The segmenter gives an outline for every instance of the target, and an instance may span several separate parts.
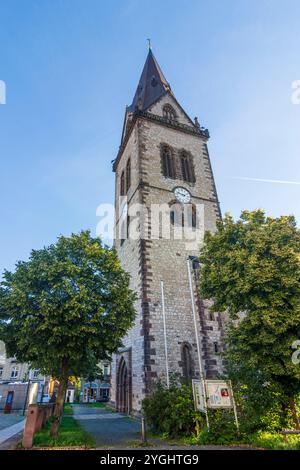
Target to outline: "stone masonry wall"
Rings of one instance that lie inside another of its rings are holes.
[[[145,229],[148,240],[125,240],[122,246],[117,239],[116,246],[123,266],[131,275],[131,286],[138,294],[139,298],[136,304],[138,313],[134,326],[124,340],[125,351],[131,348],[132,356],[132,409],[139,412],[142,399],[150,392],[154,380],[165,377],[165,355],[160,282],[164,280],[166,322],[169,371],[182,374],[182,361],[181,348],[184,343],[191,345],[194,376],[198,376],[199,372],[193,316],[187,266],[187,257],[191,255],[198,256],[200,245],[191,249],[185,240],[175,240],[173,227],[170,239],[151,239],[152,229],[151,224],[147,224]],[[118,164],[116,172],[116,203],[118,202],[121,171],[125,169],[127,160],[131,158],[131,174],[132,184],[127,196],[129,211],[132,203],[144,203],[150,210],[151,204],[172,203],[174,196],[173,190],[178,185],[190,190],[193,204],[202,204],[204,209],[204,229],[214,232],[216,228],[216,221],[220,213],[206,142],[201,136],[187,133],[140,117],[136,123]],[[216,347],[222,349],[222,337],[223,327],[221,317],[217,314],[212,315],[209,311],[209,302],[200,299],[196,289],[199,283],[198,274],[193,272],[193,286],[197,312],[197,325],[201,341],[202,354],[207,377],[215,377],[222,369],[222,362],[215,351]],[[184,149],[193,156],[196,183],[192,183],[166,178],[161,173],[160,148],[162,143],[169,145],[177,151]],[[170,102],[183,123],[190,123],[170,95],[163,99],[150,109],[151,113],[159,114],[163,103]],[[118,361],[122,354],[121,350],[119,355],[115,355],[112,367],[112,402],[116,401],[116,380]],[[120,224],[120,215],[117,209],[116,218],[116,230]]]

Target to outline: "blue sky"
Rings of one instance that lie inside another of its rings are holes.
[[[154,52],[177,98],[191,117],[198,116],[201,124],[209,128],[211,135],[209,148],[223,213],[230,210],[237,217],[241,210],[263,207],[269,215],[294,214],[300,220],[300,185],[244,180],[239,177],[300,182],[300,106],[291,103],[292,82],[300,79],[299,41],[300,1],[256,0],[163,0],[111,0],[0,0],[0,79],[5,81],[7,88],[7,103],[0,106],[0,138],[1,246],[0,269],[12,269],[17,259],[27,259],[30,250],[53,242],[60,233],[67,234],[89,227],[95,233],[97,223],[96,208],[101,203],[114,202],[114,178],[110,162],[117,154],[125,105],[131,102],[147,53],[147,38],[151,36]]]

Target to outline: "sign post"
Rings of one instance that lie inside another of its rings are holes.
[[[164,336],[165,356],[166,371],[166,375],[167,387],[169,390],[170,386],[169,375],[168,358],[168,354],[167,335],[166,325],[165,306],[164,286],[164,283],[161,279],[161,291],[162,311],[163,320]]]
[[[232,388],[231,381],[219,380],[206,380],[205,384],[208,403],[207,404],[208,408],[215,409],[228,409],[232,408],[234,413],[235,423],[239,434],[239,426],[236,408]]]
[[[232,395],[232,403],[234,412],[235,420],[236,425],[238,434],[239,434],[239,425],[237,413],[235,401],[232,389],[232,385],[231,381],[229,381],[231,393]]]
[[[204,386],[203,381],[194,379],[192,380],[193,394],[194,400],[195,410],[204,413],[206,413],[206,409],[203,390],[204,392]]]
[[[193,379],[192,382],[195,410],[205,413],[208,422],[208,408],[213,409],[233,409],[237,431],[239,434],[239,425],[235,401],[233,394],[231,381],[219,380],[197,380]]]
[[[206,380],[205,383],[206,388],[206,392],[208,399],[208,407],[213,409],[220,408],[232,408],[232,403],[230,385],[226,381],[220,380]]]

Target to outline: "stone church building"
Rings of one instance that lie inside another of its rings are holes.
[[[131,288],[137,292],[138,298],[136,305],[137,315],[134,326],[123,341],[124,346],[113,358],[111,377],[111,401],[119,411],[137,413],[141,410],[142,399],[150,393],[154,382],[158,379],[165,380],[175,374],[184,382],[200,376],[215,378],[222,370],[222,362],[218,354],[222,350],[223,320],[219,314],[209,313],[209,302],[201,299],[198,292],[199,280],[197,257],[199,253],[200,243],[195,246],[190,245],[185,238],[175,236],[176,227],[186,220],[193,230],[199,222],[205,231],[215,231],[217,219],[221,217],[220,210],[207,144],[209,137],[207,129],[201,127],[197,119],[192,120],[179,103],[150,49],[132,103],[126,110],[120,148],[112,167],[115,174],[116,236],[115,243],[123,268],[131,274]],[[154,206],[160,204],[170,207],[170,237],[153,236],[154,227],[150,215]],[[130,237],[130,229],[132,224],[131,209],[136,205],[143,207],[144,211],[139,220],[139,236]],[[202,220],[196,219],[196,207],[202,207]],[[192,210],[184,220],[187,206]]]

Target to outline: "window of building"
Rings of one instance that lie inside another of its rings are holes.
[[[182,362],[183,378],[186,383],[190,382],[192,378],[193,374],[192,362],[191,351],[191,347],[188,343],[184,343],[182,346]]]
[[[215,353],[219,353],[219,346],[217,342],[214,342],[214,351]]]
[[[4,368],[2,367],[4,366],[0,366],[0,379],[2,377]]]
[[[131,216],[127,215],[126,226],[126,238],[129,239],[130,231],[129,233],[130,223],[130,217]]]
[[[196,228],[197,226],[197,213],[196,206],[194,205],[192,205],[192,217],[191,224],[193,228]]]
[[[128,159],[126,167],[126,191],[127,193],[131,185],[131,163],[130,159]]]
[[[38,378],[40,372],[39,369],[33,369],[31,372],[31,377],[34,379]]]
[[[164,145],[162,148],[161,152],[162,164],[163,174],[165,177],[175,179],[176,175],[175,174],[175,170],[174,157],[171,149],[169,146]]]
[[[125,240],[124,236],[122,234],[122,238],[120,240],[120,246],[122,246]],[[122,232],[124,230],[123,226],[122,228]]]
[[[183,180],[187,182],[191,182],[193,183],[195,181],[193,168],[191,156],[186,153],[187,152],[182,152],[180,156],[181,174]]]
[[[176,112],[173,107],[169,104],[165,104],[163,107],[163,117],[171,121],[176,121],[177,117]]]
[[[184,206],[185,210],[185,212],[188,224],[188,227],[196,228],[197,226],[197,210],[195,205],[193,204],[188,204]]]
[[[125,240],[129,238],[129,231],[130,221],[130,217],[127,213],[127,215],[123,221],[122,220],[121,227],[121,234],[120,245],[122,246]]]
[[[182,205],[178,203],[174,203],[170,208],[170,221],[172,225],[177,225],[175,226],[183,227],[184,223],[184,212],[183,207]]]
[[[11,372],[11,378],[17,378],[19,373],[19,368],[17,366],[13,366],[15,367],[12,367]]]
[[[121,196],[125,195],[125,177],[124,170],[121,174],[120,183],[120,194]]]

